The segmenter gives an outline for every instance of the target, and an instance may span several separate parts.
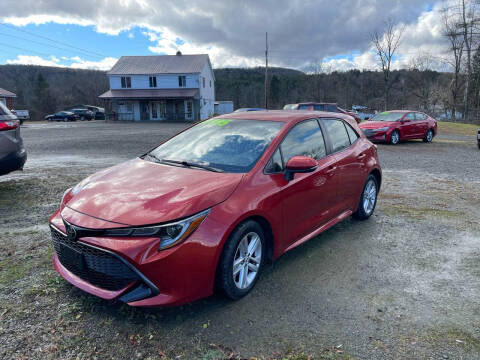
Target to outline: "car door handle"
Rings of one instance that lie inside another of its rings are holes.
[[[358,160],[361,160],[365,158],[366,156],[366,154],[364,153],[362,154],[361,154],[358,156],[357,157]]]
[[[326,174],[330,175],[334,175],[333,174],[337,168],[337,166],[333,166],[329,167],[326,171]]]

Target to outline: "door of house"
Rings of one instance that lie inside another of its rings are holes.
[[[185,120],[192,120],[193,118],[193,101],[191,100],[185,100]]]

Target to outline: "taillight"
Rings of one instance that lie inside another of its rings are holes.
[[[3,120],[5,121],[0,121],[0,131],[12,130],[18,127],[20,123],[18,120]]]

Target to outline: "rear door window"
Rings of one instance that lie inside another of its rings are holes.
[[[350,139],[344,124],[342,120],[334,119],[323,119],[323,122],[330,137],[332,144],[332,152],[334,153],[340,151],[349,147],[350,145]]]
[[[284,139],[280,147],[283,156],[283,160],[286,164],[293,156],[308,156],[317,160],[325,156],[326,156],[326,148],[323,135],[317,120],[313,119],[311,120],[303,121],[290,130]]]
[[[415,113],[415,117],[417,121],[422,121],[426,119],[428,117],[425,114],[421,113]]]
[[[350,139],[351,144],[353,144],[359,137],[355,130],[347,123],[345,122],[344,124],[346,128],[348,135]]]

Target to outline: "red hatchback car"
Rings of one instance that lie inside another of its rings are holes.
[[[388,142],[395,145],[403,140],[414,139],[421,139],[425,142],[431,142],[437,133],[437,121],[433,118],[421,112],[402,110],[381,112],[366,122],[362,122],[359,126],[367,137],[373,141]]]
[[[373,213],[381,181],[381,171],[375,147],[363,134],[351,118],[340,114],[309,112],[262,111],[229,114],[201,122],[187,129],[140,157],[96,173],[65,192],[60,207],[49,219],[55,252],[53,258],[55,268],[61,276],[80,289],[105,299],[118,299],[134,306],[153,306],[178,305],[208,296],[217,288],[232,299],[240,299],[253,288],[265,262],[276,258],[351,215],[364,220]]]

